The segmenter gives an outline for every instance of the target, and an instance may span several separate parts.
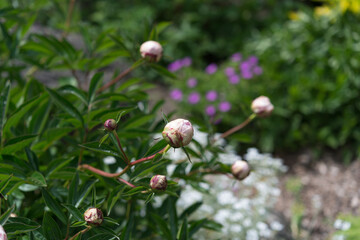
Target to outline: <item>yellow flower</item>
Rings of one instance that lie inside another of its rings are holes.
[[[288,13],[289,20],[290,19],[295,21],[300,19],[300,14],[298,12],[292,11]]]
[[[339,0],[339,5],[342,12],[346,12],[348,10],[354,13],[359,13],[360,11],[360,0]]]
[[[330,15],[332,10],[331,10],[329,6],[320,6],[322,7],[317,7],[314,9],[316,17],[317,16],[326,16]]]

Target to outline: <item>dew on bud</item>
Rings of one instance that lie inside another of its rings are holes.
[[[231,168],[231,171],[233,175],[236,179],[241,180],[245,179],[250,173],[250,167],[247,161],[239,160],[238,160],[234,162]]]
[[[141,56],[151,62],[157,62],[161,59],[163,50],[161,45],[158,42],[154,41],[146,41],[141,45],[140,50]]]
[[[194,132],[192,125],[188,120],[182,119],[177,119],[167,123],[162,133],[163,137],[168,143],[170,146],[176,148],[183,147],[189,144],[193,138]]]
[[[269,98],[265,96],[261,96],[253,100],[251,107],[253,111],[256,115],[260,117],[264,117],[269,116],[272,112],[274,108],[274,107],[271,103]]]
[[[0,226],[0,240],[7,240],[7,238],[8,240],[7,235],[2,226],[1,224]]]
[[[152,177],[150,181],[150,187],[154,190],[156,190],[165,191],[167,187],[167,181],[166,176],[162,175],[156,175]]]
[[[117,125],[116,121],[113,119],[109,119],[105,121],[104,126],[106,130],[110,132],[116,129]]]
[[[89,208],[85,211],[84,216],[84,220],[90,225],[96,225],[96,226],[100,225],[103,221],[103,214],[101,210],[97,208]]]

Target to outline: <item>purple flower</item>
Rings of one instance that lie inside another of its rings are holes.
[[[231,57],[231,61],[236,62],[241,61],[242,57],[243,56],[239,53],[234,53]]]
[[[217,65],[214,63],[209,64],[206,68],[205,71],[207,74],[214,74],[217,70]]]
[[[240,79],[238,75],[233,75],[228,78],[228,79],[231,84],[235,84],[239,83]]]
[[[225,74],[229,77],[233,75],[235,75],[235,69],[232,67],[227,67],[225,70]]]
[[[219,110],[222,112],[228,112],[231,108],[231,104],[229,102],[223,101],[225,102],[221,102],[219,105]]]
[[[243,61],[245,62],[242,62],[239,66],[240,71],[242,72],[246,71],[250,71],[251,67],[251,64],[247,61]]]
[[[263,71],[261,67],[259,66],[255,66],[253,70],[254,74],[257,75],[261,75]]]
[[[187,86],[191,88],[195,87],[197,84],[197,80],[194,78],[189,78],[187,82]]]
[[[253,77],[253,73],[249,70],[245,71],[243,71],[242,74],[242,78],[247,79],[251,79]]]
[[[206,95],[206,99],[209,101],[215,101],[217,99],[217,95],[218,95],[216,91],[212,90],[210,91],[208,91]]]
[[[208,105],[210,106],[207,106],[205,110],[207,115],[210,116],[214,116],[216,112],[216,108],[212,105]]]
[[[178,89],[175,89],[170,92],[170,96],[173,100],[177,101],[181,101],[183,96],[183,95],[182,91]]]
[[[193,92],[188,96],[188,100],[190,104],[197,104],[200,100],[200,94],[196,92]]]
[[[177,60],[173,62],[168,65],[168,70],[171,72],[175,72],[183,67],[182,61],[181,60]]]
[[[250,56],[247,61],[249,62],[249,64],[253,66],[258,64],[258,58],[255,56]]]
[[[190,57],[186,57],[180,60],[182,64],[182,66],[187,67],[191,65],[192,63],[192,59]]]

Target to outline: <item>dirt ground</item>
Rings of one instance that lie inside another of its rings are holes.
[[[328,239],[335,230],[333,226],[336,219],[339,214],[359,214],[360,196],[360,160],[352,162],[349,166],[342,165],[338,159],[336,162],[332,154],[327,154],[318,160],[314,159],[308,151],[302,153],[294,154],[283,157],[284,161],[289,167],[289,171],[281,177],[281,187],[282,193],[276,206],[275,211],[279,216],[287,225],[285,231],[281,234],[284,239],[300,239],[323,240]],[[297,217],[302,217],[300,221],[296,221]],[[299,222],[299,228],[295,225]]]

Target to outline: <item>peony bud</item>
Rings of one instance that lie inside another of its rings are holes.
[[[97,208],[89,208],[85,211],[84,216],[84,218],[87,223],[91,225],[96,225],[96,226],[100,225],[103,221],[103,214],[101,210]]]
[[[166,176],[162,175],[156,175],[152,177],[150,181],[150,187],[155,190],[159,190],[162,191],[166,190],[167,186],[167,181]]]
[[[13,217],[18,217],[18,215],[14,213],[11,213],[10,215],[11,219]]]
[[[269,98],[265,96],[261,96],[253,100],[251,107],[253,111],[257,116],[261,117],[265,117],[270,115],[274,108],[274,107],[271,103]]]
[[[167,123],[162,133],[164,139],[168,142],[171,147],[177,148],[185,146],[189,144],[192,139],[194,132],[192,125],[188,120],[181,119],[177,119]]]
[[[113,119],[109,119],[105,121],[104,126],[106,130],[110,132],[116,129],[117,125],[116,121]]]
[[[248,163],[248,162],[242,160],[238,160],[234,162],[231,168],[232,173],[235,178],[239,180],[242,180],[246,178],[250,173],[250,167]]]
[[[7,235],[2,226],[0,224],[0,240],[7,240]]]
[[[151,62],[157,62],[161,59],[163,50],[161,45],[157,42],[155,41],[147,41],[143,43],[140,48],[140,52],[142,57],[150,61]]]

